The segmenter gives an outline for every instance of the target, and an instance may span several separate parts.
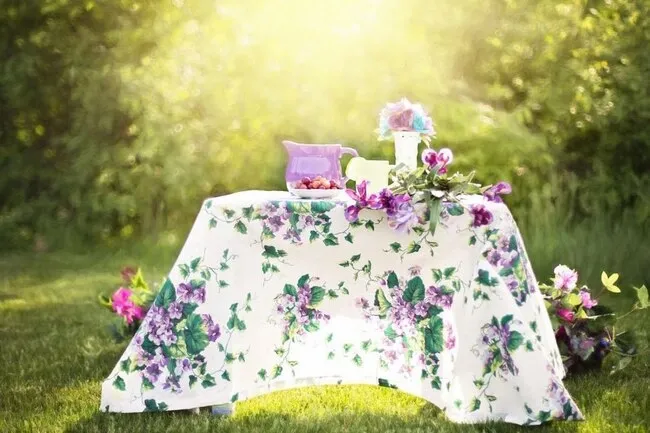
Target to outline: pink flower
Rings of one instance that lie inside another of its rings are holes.
[[[423,163],[431,169],[438,166],[438,174],[445,174],[447,171],[447,167],[453,160],[453,154],[451,150],[447,148],[444,148],[437,152],[432,149],[425,149],[422,153],[421,158]]]
[[[387,125],[390,130],[405,131],[412,130],[412,125],[414,116],[413,105],[408,99],[402,98],[401,100],[395,103],[389,103],[382,111],[380,115],[382,118],[386,119]]]
[[[388,119],[388,124],[391,130],[402,131],[410,131],[412,128],[414,114],[413,109],[407,108],[402,111],[396,112],[392,114]]]
[[[555,288],[565,291],[573,290],[576,286],[578,277],[578,273],[564,265],[559,265],[554,269],[555,277],[553,280]]]
[[[130,299],[132,292],[127,288],[121,287],[112,295],[112,303],[113,309],[116,313],[124,318],[128,324],[131,324],[135,319],[140,320],[145,316],[142,307],[135,305],[133,301]]]
[[[591,298],[591,294],[586,290],[581,290],[580,292],[580,296],[582,300],[582,303],[583,307],[588,309],[592,308],[597,305],[598,305],[598,301]]]
[[[570,310],[565,308],[561,308],[556,311],[557,316],[566,321],[572,323],[575,319],[575,313]]]

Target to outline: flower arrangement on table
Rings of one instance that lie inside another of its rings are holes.
[[[155,299],[158,291],[155,287],[152,289],[145,280],[141,270],[130,267],[126,267],[121,272],[122,285],[109,297],[105,295],[99,295],[99,303],[120,317],[119,322],[112,324],[111,330],[115,339],[120,341],[135,334],[147,312]]]
[[[578,284],[578,272],[563,265],[558,265],[555,269],[551,284],[540,284],[540,289],[544,296],[547,308],[552,321],[556,339],[562,355],[564,364],[568,371],[576,372],[592,368],[599,368],[607,355],[612,354],[619,360],[612,368],[612,373],[626,367],[637,353],[631,337],[625,331],[621,332],[617,328],[619,320],[636,311],[650,307],[647,287],[634,287],[637,297],[637,301],[629,312],[619,315],[600,305],[597,298],[605,291],[612,293],[620,293],[621,289],[616,286],[619,277],[617,273],[608,276],[604,271],[601,276],[602,291],[595,299],[587,286]]]
[[[511,186],[505,182],[500,182],[496,185],[483,186],[473,182],[475,171],[466,174],[456,173],[451,176],[448,172],[449,165],[453,162],[453,154],[450,149],[444,148],[437,151],[429,147],[431,138],[435,136],[433,121],[420,104],[414,104],[404,98],[397,102],[387,104],[380,114],[379,129],[379,139],[389,138],[391,133],[396,139],[396,165],[390,172],[390,185],[377,194],[367,194],[367,183],[362,181],[356,186],[356,190],[347,189],[347,193],[356,203],[347,209],[346,216],[349,221],[356,221],[360,210],[364,209],[385,210],[390,226],[400,231],[408,231],[423,219],[429,219],[429,231],[433,234],[439,221],[443,201],[459,203],[458,195],[482,193],[489,201],[501,201],[500,195],[511,193]],[[413,154],[405,158],[405,153],[398,148],[398,133],[404,131],[415,134],[416,140],[415,147],[411,146],[409,150],[417,152],[417,144],[423,141],[428,145],[421,154],[422,167],[411,161]],[[474,226],[488,224],[493,219],[488,209],[480,205],[473,205],[470,211],[474,217]]]

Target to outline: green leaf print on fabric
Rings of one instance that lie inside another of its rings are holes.
[[[186,325],[184,332],[185,342],[188,354],[193,355],[199,355],[207,346],[209,341],[205,328],[204,330],[203,322],[200,316],[195,314],[192,314],[187,318]]]
[[[415,277],[407,282],[407,288],[404,290],[403,299],[414,304],[418,303],[424,299],[425,289],[423,281],[420,277]]]
[[[427,353],[432,354],[438,353],[442,352],[443,348],[444,339],[443,334],[443,321],[439,316],[435,316],[430,319],[428,327],[424,329],[425,343],[425,349]]]
[[[165,282],[161,288],[157,297],[156,298],[155,305],[160,307],[167,308],[176,300],[176,296],[175,289],[170,279],[168,277]]]
[[[113,387],[121,391],[125,391],[126,386],[125,383],[125,382],[122,377],[118,376],[117,376],[113,382]]]

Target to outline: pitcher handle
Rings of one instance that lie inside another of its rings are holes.
[[[341,154],[349,154],[353,156],[353,157],[357,157],[359,156],[358,152],[354,149],[349,147],[341,147]]]

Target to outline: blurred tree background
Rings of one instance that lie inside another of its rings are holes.
[[[530,237],[534,229],[541,233],[538,248],[560,221],[569,235],[597,217],[603,231],[614,231],[621,220],[633,233],[627,239],[646,244],[650,215],[650,0],[327,0],[0,0],[0,249],[26,249],[39,242],[57,248],[157,235],[168,230],[187,230],[205,197],[246,189],[283,189],[284,151],[279,142],[286,138],[307,142],[338,142],[358,148],[365,157],[392,157],[392,144],[376,141],[377,114],[385,103],[406,96],[430,108],[439,133],[434,147],[449,147],[455,152],[458,170],[476,168],[481,183],[510,180],[516,188],[508,203]]]

